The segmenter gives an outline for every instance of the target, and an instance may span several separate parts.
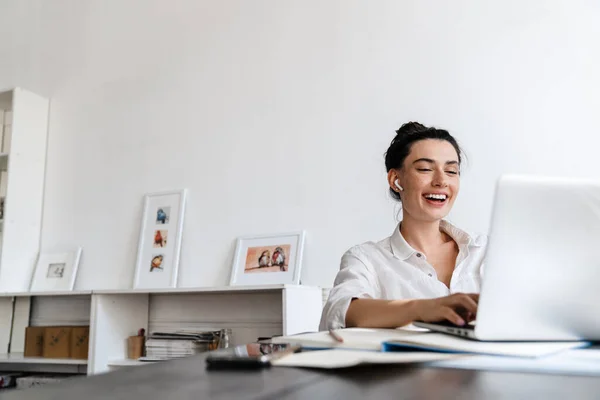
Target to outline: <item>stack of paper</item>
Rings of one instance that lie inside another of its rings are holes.
[[[205,332],[177,331],[175,332],[155,332],[148,337],[145,342],[146,350],[146,355],[145,360],[166,360],[191,356],[215,348],[218,343],[218,332]]]

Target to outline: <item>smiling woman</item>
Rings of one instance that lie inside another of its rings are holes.
[[[398,327],[417,320],[431,322],[446,320],[461,326],[474,319],[476,315],[481,270],[487,239],[484,235],[472,236],[444,220],[450,211],[459,193],[460,183],[461,150],[456,140],[446,130],[427,127],[417,122],[408,122],[398,129],[385,156],[387,179],[391,196],[402,203],[403,218],[390,237],[378,242],[368,242],[352,247],[342,257],[341,265],[321,318],[321,330],[353,326],[370,327]]]

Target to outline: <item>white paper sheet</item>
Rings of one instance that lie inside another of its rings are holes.
[[[596,349],[578,349],[574,350],[570,350],[546,357],[536,358],[503,357],[493,356],[486,356],[478,355],[446,360],[434,361],[429,366],[443,368],[474,369],[481,370],[516,372],[524,372],[569,375],[584,376],[600,376],[600,350]]]
[[[284,367],[301,367],[329,369],[350,367],[362,364],[389,364],[418,363],[442,360],[457,359],[465,356],[460,355],[426,352],[386,353],[371,351],[354,350],[336,349],[331,349],[329,350],[323,350],[295,353],[273,361],[273,366]]]

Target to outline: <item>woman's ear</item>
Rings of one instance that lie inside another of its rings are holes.
[[[400,192],[404,190],[400,182],[398,174],[395,170],[390,170],[388,174],[388,182],[392,190],[399,193]]]

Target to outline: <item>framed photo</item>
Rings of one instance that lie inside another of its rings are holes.
[[[305,236],[305,231],[268,235],[241,237],[237,239],[237,242],[231,274],[230,285],[292,284],[299,284],[302,264]]]
[[[133,287],[146,289],[165,288],[176,288],[177,282],[186,197],[187,189],[154,193],[145,195],[144,202]]]
[[[81,256],[82,248],[78,247],[76,251],[71,252],[43,253],[39,253],[30,287],[30,291],[44,292],[57,291],[69,291],[73,290],[79,264]]]

